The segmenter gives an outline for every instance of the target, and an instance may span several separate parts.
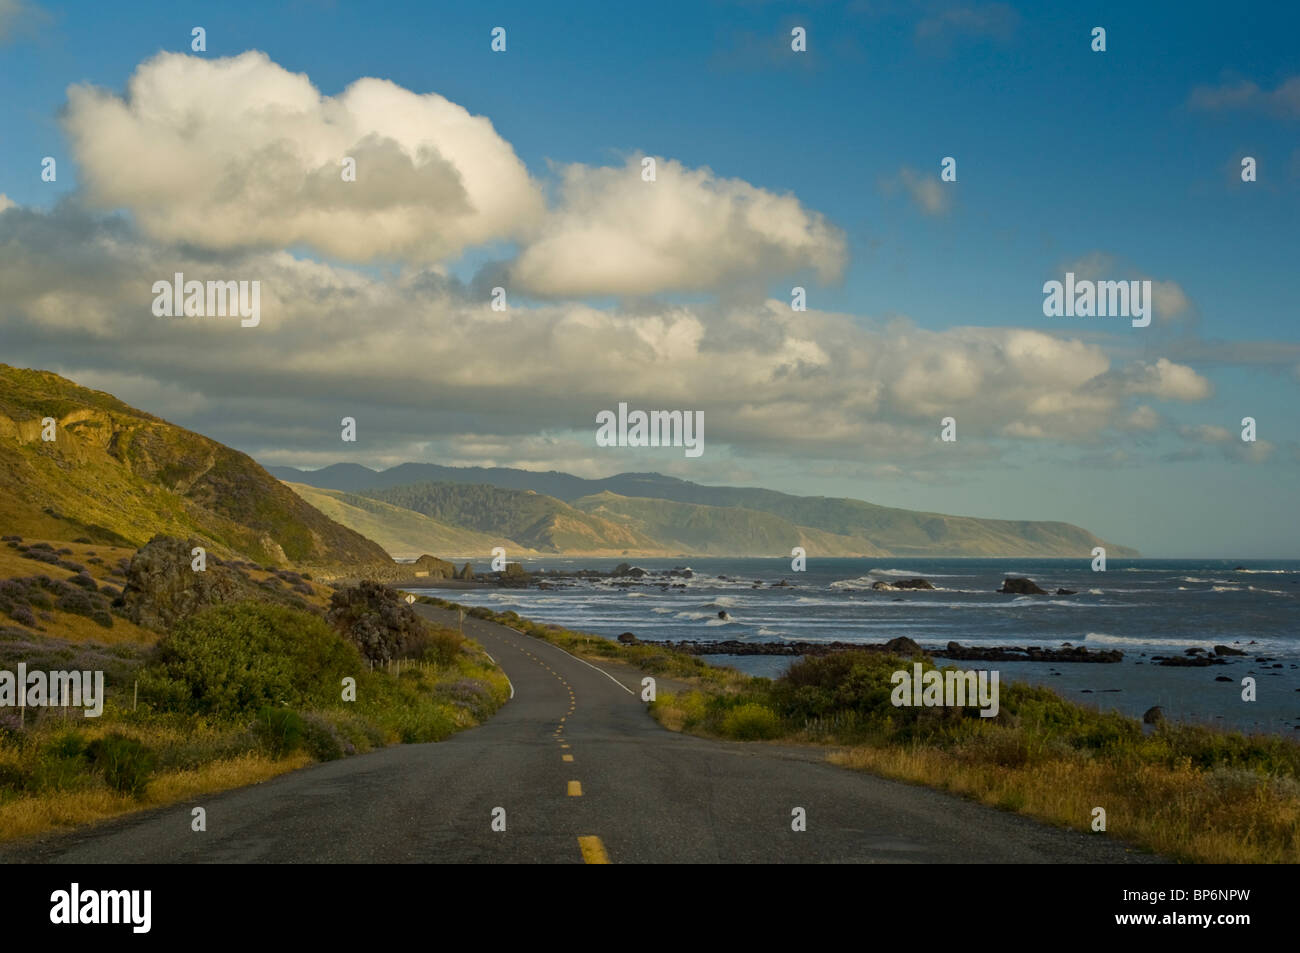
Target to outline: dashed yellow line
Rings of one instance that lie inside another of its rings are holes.
[[[570,754],[564,754],[561,759],[565,762],[573,762],[574,756]]]
[[[578,837],[579,847],[585,863],[590,864],[609,864],[610,860],[599,837],[592,835]]]
[[[568,796],[581,796],[583,794],[580,781],[572,780],[568,782],[567,791]]]

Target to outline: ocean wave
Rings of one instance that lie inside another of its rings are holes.
[[[1217,585],[1212,587],[1211,591],[1216,592],[1229,592],[1242,591],[1242,586],[1219,586]]]
[[[1119,636],[1106,633],[1088,632],[1084,637],[1084,641],[1090,644],[1115,645],[1134,645],[1146,647],[1165,646],[1174,646],[1183,648],[1194,647],[1201,647],[1209,651],[1217,643],[1213,640],[1190,638],[1175,639],[1139,636]]]
[[[667,607],[654,607],[651,611],[658,614],[668,614],[674,612],[674,609]]]
[[[708,627],[728,625],[733,624],[737,621],[731,618],[723,619],[715,617],[709,620],[706,624]]]
[[[777,630],[766,627],[759,627],[758,635],[766,637],[784,637],[784,633]]]

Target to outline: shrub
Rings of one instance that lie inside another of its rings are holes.
[[[453,664],[461,652],[465,641],[463,636],[455,630],[426,624],[422,631],[412,636],[404,647],[404,655],[431,663],[440,667],[447,667]]]
[[[357,652],[315,615],[295,609],[252,601],[211,607],[179,623],[173,633],[160,642],[154,660],[141,674],[142,695],[164,708],[226,716],[258,711],[262,708],[338,702],[342,677],[359,674],[360,662]]]
[[[253,725],[254,732],[261,744],[273,757],[278,758],[302,748],[307,730],[304,720],[297,712],[287,708],[277,708],[266,706],[259,710]]]
[[[772,710],[756,703],[744,703],[727,712],[723,719],[722,730],[726,735],[742,740],[759,740],[773,738],[779,735],[781,730],[778,717]]]
[[[85,753],[93,766],[102,773],[109,786],[118,791],[139,798],[144,792],[155,763],[155,755],[148,747],[135,739],[118,732],[111,732],[91,744]]]
[[[312,713],[303,717],[303,743],[307,751],[316,759],[322,761],[335,760],[345,756],[346,748],[350,747],[339,735],[333,724],[321,714]]]

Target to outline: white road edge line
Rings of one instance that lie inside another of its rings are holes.
[[[585,660],[580,658],[553,644],[542,640],[537,640],[564,653],[577,661],[590,667],[604,675],[625,691],[635,696],[635,692],[627,687],[612,675],[604,670]]]

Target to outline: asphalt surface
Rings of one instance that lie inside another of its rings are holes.
[[[1149,863],[1157,860],[1100,835],[1060,830],[952,796],[832,766],[820,748],[712,741],[667,731],[648,716],[636,672],[598,669],[562,650],[493,623],[466,617],[464,630],[483,645],[509,676],[515,695],[488,723],[435,744],[407,745],[314,766],[260,784],[100,824],[91,829],[0,847],[0,862],[83,863],[584,863],[726,863],[845,862],[868,863]],[[191,831],[191,808],[206,808],[207,832]],[[804,809],[807,830],[792,830],[795,807]],[[418,605],[428,617],[447,622],[450,612]],[[494,812],[503,807],[505,831],[493,830]]]

